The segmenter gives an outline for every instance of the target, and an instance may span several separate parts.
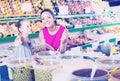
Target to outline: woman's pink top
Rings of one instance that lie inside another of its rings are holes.
[[[51,46],[56,50],[58,49],[60,45],[61,39],[63,32],[65,29],[65,27],[64,26],[60,26],[57,32],[53,35],[50,34],[47,28],[44,28],[43,31],[44,36],[45,40],[45,42]]]

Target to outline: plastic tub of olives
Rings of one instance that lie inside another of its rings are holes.
[[[9,76],[10,79],[16,81],[32,81],[33,74],[31,72],[33,71],[32,64],[32,60],[30,59],[21,59],[19,60],[14,58],[11,60],[6,61],[6,65],[8,66],[9,71],[9,75],[11,75],[11,77]]]
[[[55,51],[42,51],[38,53],[37,54],[37,58],[34,59],[33,66],[35,77],[35,81],[52,81],[52,73],[55,69],[56,70],[61,67],[60,62],[59,64],[59,59],[58,58],[60,57],[57,56]]]

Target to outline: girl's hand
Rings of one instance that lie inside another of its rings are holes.
[[[18,35],[15,40],[14,43],[15,47],[18,47],[22,44],[21,37]]]
[[[32,59],[36,59],[38,54],[36,53],[34,53],[32,57]]]

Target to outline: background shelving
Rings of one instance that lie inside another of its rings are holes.
[[[10,2],[11,0],[8,2],[5,0],[6,1],[2,1],[1,4],[11,3],[7,6],[11,6],[12,7],[8,10],[13,10],[8,12],[13,12],[10,14],[7,12],[1,12],[0,17],[0,24],[10,25],[9,24],[9,23],[19,21],[17,20],[23,19],[27,19],[32,21],[32,25],[35,26],[36,22],[39,21],[40,25],[41,25],[39,13],[40,13],[42,9],[46,8],[50,8],[54,13],[57,20],[60,24],[65,25],[68,29],[69,32],[72,33],[80,32],[86,30],[90,30],[99,28],[100,29],[102,28],[115,27],[119,25],[120,25],[120,23],[118,19],[116,18],[116,14],[115,14],[110,10],[111,11],[107,11],[103,10],[106,8],[101,8],[101,0],[78,0],[72,1],[60,0],[42,0],[42,3],[41,0],[35,0],[31,2],[31,0],[29,0],[22,2],[18,1],[14,1]],[[23,6],[18,3],[31,3],[33,7],[31,8],[32,12],[21,10],[22,7]],[[11,42],[16,38],[16,35],[11,37],[7,37],[7,35],[5,35],[4,38],[0,38],[0,43]],[[58,6],[68,6],[68,14],[60,14],[60,12],[56,10],[60,7]],[[34,28],[34,33],[30,35],[30,38],[37,38],[39,34],[35,27]],[[17,11],[15,11],[15,9],[20,9]],[[98,7],[99,9],[101,11],[98,11]],[[16,5],[16,7],[13,6]],[[74,6],[75,4],[76,6],[76,7]],[[19,13],[19,14],[16,13],[20,12]],[[85,47],[87,46],[86,44]],[[77,19],[77,23],[76,21]],[[2,6],[1,7],[2,9]],[[94,22],[95,21],[97,22]]]
[[[57,15],[54,17],[59,19],[60,18],[81,18],[90,17],[101,16],[99,17],[106,16],[110,16],[108,17],[113,16],[115,16],[115,14],[111,13],[107,13],[103,14],[82,14],[68,15]],[[29,16],[15,17],[10,17],[0,18],[0,22],[6,22],[14,20],[28,19],[30,20],[39,19],[40,19],[40,16],[38,15],[34,16]]]
[[[87,30],[97,28],[107,27],[111,26],[120,25],[120,22],[115,22],[117,23],[113,22],[115,23],[106,24],[98,25],[90,26],[82,28],[72,28],[67,30],[70,32],[78,32],[82,30]],[[0,38],[0,43],[4,42],[8,42],[15,41],[13,40],[17,37],[15,36],[12,37]],[[33,33],[35,34],[31,34],[30,37],[30,38],[34,38],[38,37],[39,34],[37,33]]]

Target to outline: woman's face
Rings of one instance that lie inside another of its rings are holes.
[[[45,27],[53,27],[54,25],[54,21],[53,14],[52,16],[49,12],[45,11],[47,12],[43,12],[41,15],[42,22]]]
[[[20,29],[22,33],[27,34],[31,34],[32,33],[32,29],[31,26],[30,21],[24,20],[21,22],[21,28]]]

